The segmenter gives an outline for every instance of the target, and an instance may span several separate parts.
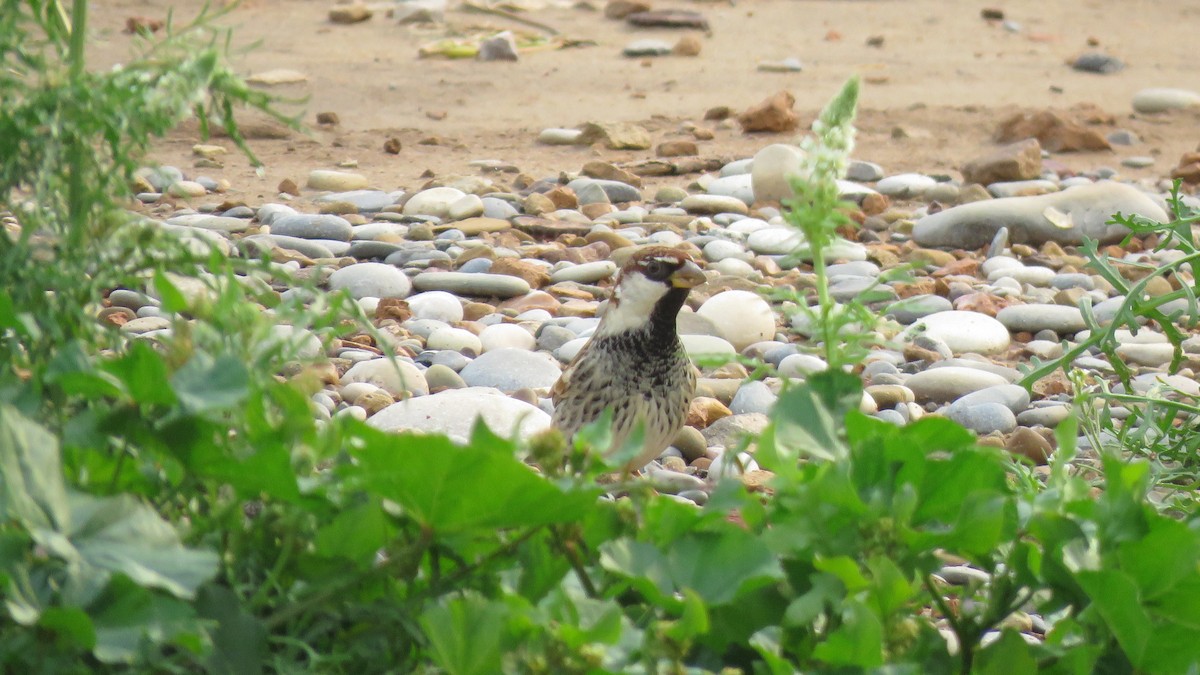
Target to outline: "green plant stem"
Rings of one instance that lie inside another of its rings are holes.
[[[937,591],[932,582],[930,575],[923,575],[922,582],[925,590],[931,597],[941,613],[946,619],[958,640],[961,659],[961,665],[960,672],[966,675],[970,673],[973,660],[973,645],[968,644],[967,636],[964,628],[958,619],[950,610],[941,593]]]
[[[68,219],[70,227],[68,239],[72,253],[77,252],[85,239],[86,227],[87,198],[84,183],[85,173],[82,169],[87,162],[88,149],[83,138],[77,134],[69,135],[68,163],[71,168],[68,180]],[[68,55],[69,69],[68,74],[75,97],[79,97],[85,90],[86,63],[85,56],[88,0],[74,0],[71,15],[71,31]]]
[[[565,538],[559,528],[551,528],[556,543],[566,556],[571,566],[588,596],[594,598],[599,597],[597,589],[580,558],[577,545],[578,541],[577,537]]]

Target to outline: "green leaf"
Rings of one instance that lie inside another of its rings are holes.
[[[856,562],[848,556],[840,556],[825,558],[818,556],[813,561],[813,565],[817,570],[831,574],[838,579],[849,593],[855,593],[868,587],[869,583]]]
[[[1031,653],[1030,647],[1018,633],[1011,629],[1004,629],[1000,638],[979,653],[977,665],[972,672],[981,675],[1011,675],[1017,673],[1038,673],[1038,663]]]
[[[68,526],[70,515],[57,440],[46,430],[26,418],[10,405],[0,403],[0,488],[0,521],[15,521],[31,529],[63,530]]]
[[[132,663],[139,654],[143,641],[158,643],[172,642],[186,634],[200,634],[203,630],[191,606],[184,602],[142,588],[129,579],[118,574],[104,593],[88,608],[96,629],[96,646],[93,653],[101,661],[107,663]]]
[[[188,302],[183,294],[162,269],[157,269],[152,283],[161,301],[163,310],[168,313],[180,313],[189,309]]]
[[[7,329],[16,329],[20,326],[14,304],[9,293],[0,289],[0,328]]]
[[[88,567],[124,574],[141,586],[163,589],[181,598],[191,598],[200,584],[212,578],[217,572],[219,560],[213,551],[184,548],[174,528],[150,508],[125,495],[108,498],[98,498],[83,494],[72,494],[70,498],[72,527],[68,536],[86,567],[80,572],[85,575]]]
[[[90,651],[95,647],[97,639],[95,628],[90,617],[82,609],[75,607],[48,607],[41,615],[38,624],[41,628],[48,630],[58,635],[63,644],[68,644],[85,651]]]
[[[195,607],[200,617],[216,623],[216,628],[210,632],[214,646],[207,663],[210,672],[233,675],[259,675],[263,670],[263,664],[268,655],[267,631],[260,621],[243,610],[236,595],[230,589],[212,584],[207,584],[198,591]]]
[[[681,590],[689,588],[695,590],[709,605],[719,605],[729,602],[744,589],[768,583],[783,576],[777,560],[765,543],[755,535],[733,526],[722,532],[698,532],[677,540],[667,554],[670,573],[677,588]]]
[[[428,609],[420,618],[420,624],[430,644],[434,661],[451,675],[490,675],[501,672],[501,649],[505,628],[504,619],[509,610],[501,603],[488,600],[473,593],[461,597],[449,599]]]
[[[759,462],[769,470],[788,471],[787,465],[804,456],[827,460],[844,459],[849,453],[841,435],[842,421],[849,408],[848,399],[855,386],[861,388],[856,379],[853,384],[845,378],[855,379],[842,373],[820,373],[804,383],[795,386],[783,392],[777,401],[771,415],[774,454],[758,457]]]
[[[1075,574],[1078,582],[1092,600],[1096,608],[1130,660],[1136,665],[1141,662],[1154,629],[1149,617],[1139,602],[1137,587],[1133,580],[1125,573],[1113,570],[1085,570]]]
[[[482,435],[478,430],[470,447],[457,446],[444,436],[405,434],[394,435],[362,427],[358,434],[359,445],[351,451],[358,465],[343,468],[344,473],[379,496],[397,502],[422,525],[443,532],[476,528],[527,527],[580,520],[595,505],[598,489],[580,489],[564,492],[514,457],[512,444],[485,431]]]
[[[249,374],[244,363],[229,354],[216,359],[203,352],[197,352],[171,379],[171,384],[182,406],[194,414],[228,410],[237,406],[249,395]]]
[[[867,667],[868,668],[881,666],[884,662],[883,649],[883,629],[879,618],[862,602],[848,598],[843,605],[842,624],[828,635],[825,641],[816,645],[813,651],[814,657],[831,665]]]
[[[1117,553],[1122,570],[1131,575],[1144,598],[1153,599],[1168,593],[1180,581],[1186,577],[1197,575],[1197,561],[1200,557],[1200,544],[1195,533],[1184,523],[1164,517],[1154,517],[1150,522],[1151,530],[1142,538],[1122,543]]]
[[[683,589],[683,610],[679,619],[671,624],[665,631],[668,636],[677,641],[682,642],[688,641],[702,636],[708,632],[710,625],[708,613],[705,602],[697,593],[690,589]]]
[[[396,528],[385,512],[379,499],[373,496],[368,502],[342,511],[329,523],[318,530],[315,538],[316,554],[326,557],[350,560],[359,568],[368,569],[374,565],[377,553],[395,534]]]
[[[120,358],[109,361],[102,366],[104,370],[118,378],[134,401],[140,404],[170,406],[176,402],[176,397],[170,386],[168,368],[163,358],[148,342],[141,340],[134,340],[127,353]]]

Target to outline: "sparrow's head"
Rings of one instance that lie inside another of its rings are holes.
[[[707,280],[702,271],[685,252],[667,247],[654,246],[641,249],[629,259],[621,270],[608,307],[597,330],[597,334],[609,335],[631,330],[642,329],[650,325],[674,328],[676,317],[687,297],[689,290]]]

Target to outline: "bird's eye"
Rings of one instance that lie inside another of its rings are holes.
[[[670,269],[667,264],[659,260],[649,260],[645,266],[645,274],[652,279],[659,280],[665,279],[670,273]]]

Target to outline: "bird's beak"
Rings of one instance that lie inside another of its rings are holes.
[[[670,276],[670,282],[673,287],[690,289],[705,282],[706,278],[701,269],[693,261],[687,261],[684,265]]]

